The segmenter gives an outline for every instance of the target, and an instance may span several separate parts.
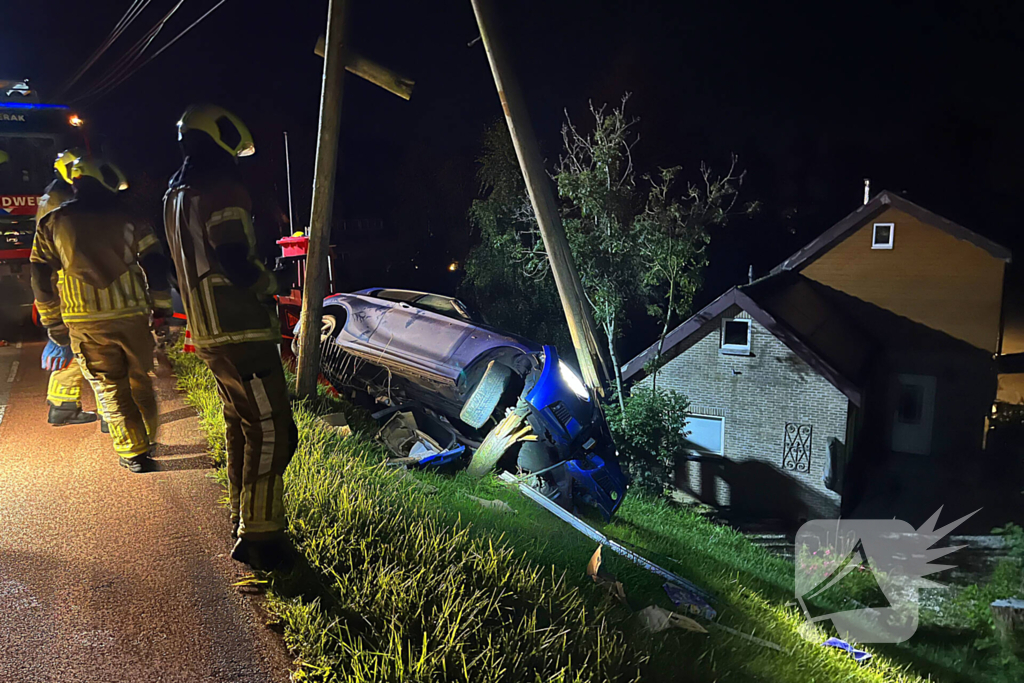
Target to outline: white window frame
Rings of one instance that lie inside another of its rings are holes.
[[[871,248],[881,250],[889,250],[893,249],[895,227],[894,223],[874,223],[873,227]],[[876,238],[879,227],[889,227],[889,238],[888,243],[877,243]]]
[[[728,318],[722,320],[720,343],[720,349],[721,353],[729,355],[750,355],[751,349],[752,327],[750,318]],[[730,322],[741,322],[746,323],[747,329],[747,340],[745,345],[726,344],[726,324]]]
[[[725,423],[726,419],[724,415],[707,415],[703,414],[689,413],[687,419],[695,418],[715,420],[718,420],[720,425],[720,436],[719,440],[721,445],[721,451],[717,452],[695,447],[690,447],[689,450],[699,453],[713,455],[724,456],[725,446]]]

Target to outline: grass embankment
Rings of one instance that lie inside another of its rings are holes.
[[[285,639],[298,661],[297,681],[629,681],[734,680],[765,681],[921,681],[920,677],[878,656],[863,668],[841,653],[821,647],[825,632],[807,625],[792,600],[792,565],[756,547],[734,531],[664,503],[636,497],[628,499],[614,522],[603,526],[604,533],[642,548],[650,557],[715,593],[721,623],[780,645],[782,653],[715,629],[708,635],[683,632],[645,633],[634,615],[585,577],[584,568],[596,545],[491,477],[481,482],[422,473],[403,479],[381,466],[385,452],[368,437],[374,432],[365,415],[346,406],[355,434],[345,439],[315,420],[330,402],[295,403],[301,443],[285,480],[290,532],[308,565],[291,577],[273,577],[269,592],[270,605],[283,626]],[[200,414],[215,457],[223,458],[223,425],[212,376],[193,355],[176,357],[179,384]],[[622,581],[635,607],[657,604],[671,608],[657,578],[606,551],[604,566]],[[504,516],[478,505],[466,495],[505,500],[518,514]],[[416,487],[417,480],[437,487],[431,494]]]

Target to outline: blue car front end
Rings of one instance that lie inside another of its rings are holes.
[[[523,398],[534,410],[529,420],[535,434],[555,449],[564,466],[577,494],[582,494],[586,501],[599,509],[609,519],[618,508],[625,495],[627,480],[617,463],[614,446],[600,407],[596,405],[582,381],[571,367],[559,358],[553,346],[545,346],[543,352],[543,366],[535,384],[527,389]]]

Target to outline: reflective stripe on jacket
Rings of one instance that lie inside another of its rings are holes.
[[[36,303],[43,325],[49,327],[56,324],[109,320],[149,314],[152,307],[144,274],[138,260],[151,250],[160,250],[160,244],[149,225],[130,216],[116,205],[101,211],[83,207],[77,199],[64,203],[43,217],[37,228],[30,259],[33,263],[44,264],[59,272],[57,292],[36,291]],[[154,297],[169,299],[169,292],[154,292]]]
[[[280,341],[280,331],[272,297],[277,287],[275,279],[258,258],[255,235],[251,219],[251,199],[243,184],[226,174],[208,174],[185,182],[176,177],[164,199],[164,215],[166,234],[178,276],[179,288],[195,347],[202,348],[252,341]],[[217,248],[233,245],[245,250],[250,263],[260,275],[250,287],[241,287],[230,281],[217,256]]]

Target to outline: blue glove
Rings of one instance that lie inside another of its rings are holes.
[[[49,339],[44,349],[41,359],[41,364],[42,368],[51,372],[65,369],[73,359],[73,354],[70,346],[61,346]]]

